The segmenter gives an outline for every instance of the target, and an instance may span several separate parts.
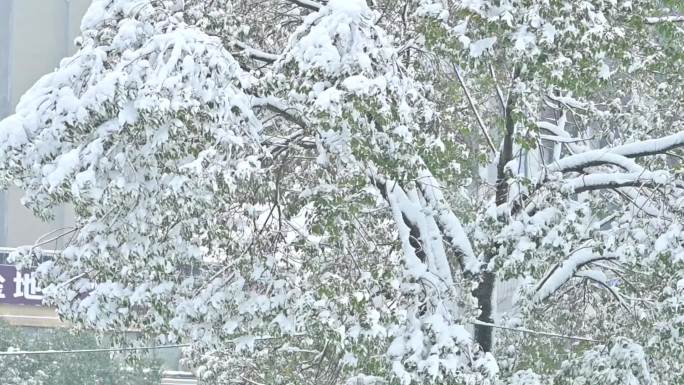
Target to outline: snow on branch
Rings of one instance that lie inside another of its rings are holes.
[[[626,144],[612,148],[608,151],[631,158],[651,155],[662,154],[672,149],[680,147],[684,147],[684,131],[682,131],[671,135],[660,138],[647,140]]]
[[[553,142],[567,144],[587,141],[590,139],[575,138],[569,137],[565,137],[550,135],[546,135],[542,134],[541,133],[540,138],[544,140],[548,140]]]
[[[643,168],[637,164],[633,160],[621,155],[613,153],[608,150],[595,150],[568,156],[558,160],[549,166],[549,172],[565,172],[574,171],[581,172],[584,168],[606,164],[611,164],[620,167],[626,171],[633,172],[642,172]]]
[[[308,0],[285,0],[288,2],[307,9],[314,11],[318,11],[323,5],[320,3],[314,1]]]
[[[587,109],[587,103],[578,100],[569,95],[560,96],[560,95],[547,94],[546,96],[557,103],[568,107],[574,109]]]
[[[540,121],[536,122],[537,127],[555,136],[555,139],[550,139],[559,142],[563,142],[572,153],[579,153],[588,151],[586,147],[577,143],[582,141],[585,139],[576,138],[572,138],[570,134],[564,128],[566,120],[565,112],[563,112],[557,124],[545,121]],[[542,139],[548,139],[547,137]]]
[[[631,159],[638,157],[665,153],[669,150],[684,146],[684,131],[657,139],[652,139],[621,145],[615,147],[588,151],[570,155],[556,161],[548,166],[548,172],[585,172],[585,168],[603,165],[613,165],[621,168],[626,172],[620,173],[590,173],[565,181],[565,187],[577,193],[588,191],[610,188],[645,186],[653,187],[672,182],[672,176],[665,170],[648,171]]]
[[[252,107],[263,107],[280,116],[286,120],[302,128],[308,128],[306,123],[299,115],[301,114],[295,114],[296,111],[291,107],[287,105],[281,100],[275,97],[257,97],[252,100]]]
[[[426,202],[435,212],[434,218],[439,228],[445,239],[459,257],[459,262],[463,271],[472,275],[476,275],[479,271],[480,267],[480,262],[473,251],[471,244],[459,220],[447,204],[441,190],[441,185],[427,169],[422,169],[419,175],[418,182],[419,188]]]
[[[588,191],[610,188],[642,186],[656,186],[663,185],[671,181],[671,176],[666,170],[660,170],[656,171],[648,171],[628,173],[598,173],[585,175],[567,180],[563,186],[577,193]]]
[[[389,204],[397,226],[409,267],[413,274],[421,275],[426,266],[429,273],[436,275],[440,280],[448,285],[453,284],[453,277],[442,241],[442,232],[449,238],[449,243],[453,245],[458,253],[463,254],[463,265],[465,270],[474,274],[478,271],[479,265],[464,230],[456,216],[446,206],[437,181],[429,173],[423,174],[427,179],[422,180],[422,192],[428,202],[440,211],[437,220],[431,216],[426,214],[426,210],[419,200],[417,194],[410,195],[397,183],[370,171],[369,176],[372,182],[378,189],[383,197]],[[274,97],[266,97],[252,99],[252,106],[267,108],[305,129],[308,125],[283,102],[279,99]]]
[[[241,49],[244,54],[249,57],[255,59],[268,63],[272,63],[276,61],[279,57],[279,55],[274,54],[263,51],[252,47],[240,41],[234,40],[233,44]]]
[[[549,171],[557,171],[561,172],[576,171],[581,171],[583,168],[605,164],[612,164],[620,167],[629,172],[641,172],[643,168],[627,158],[633,158],[658,154],[662,154],[672,149],[680,147],[684,147],[684,131],[660,138],[641,141],[626,144],[610,148],[588,151],[568,156],[559,160],[549,167]],[[549,125],[544,125],[545,129]]]
[[[550,272],[545,276],[537,286],[534,297],[533,298],[534,302],[541,302],[555,293],[562,285],[568,281],[584,266],[592,262],[603,260],[615,259],[614,257],[604,256],[599,254],[595,254],[590,247],[585,247],[575,251],[572,255],[552,268]]]
[[[404,253],[407,259],[407,268],[411,274],[417,277],[425,277],[426,273],[436,276],[442,282],[448,285],[453,284],[452,274],[443,245],[438,227],[434,219],[426,215],[423,208],[417,199],[412,199],[397,182],[386,179],[375,172],[371,172],[369,176],[374,185],[379,189],[382,196],[389,203],[393,218],[397,226]]]
[[[666,22],[684,22],[684,16],[679,16],[674,15],[670,16],[650,17],[646,17],[646,23],[649,24],[654,24]]]

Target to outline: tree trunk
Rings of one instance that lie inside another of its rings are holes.
[[[515,123],[512,114],[517,98],[514,94],[510,94],[506,103],[505,116],[505,134],[503,140],[503,145],[499,157],[497,168],[497,174],[495,204],[499,206],[506,203],[508,199],[509,190],[509,186],[506,181],[506,165],[512,160],[513,154],[513,143],[515,128]],[[480,314],[477,319],[482,322],[490,324],[494,321],[493,317],[494,307],[494,290],[496,282],[496,273],[490,270],[488,265],[494,255],[484,255],[485,270],[480,275],[480,280],[477,287],[472,293],[477,301]],[[485,352],[491,352],[494,346],[493,331],[492,326],[480,325],[474,325],[474,336],[475,340]],[[514,82],[519,75],[519,71],[517,68],[513,77]],[[498,245],[495,246],[494,250],[498,250]]]
[[[492,271],[485,271],[481,276],[481,280],[476,289],[472,293],[477,300],[480,313],[477,319],[484,323],[493,323],[494,300],[493,296],[496,276]],[[481,347],[483,351],[488,352],[492,351],[493,345],[493,332],[492,327],[483,325],[475,325],[474,330],[474,336],[475,340]]]

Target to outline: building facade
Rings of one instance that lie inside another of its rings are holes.
[[[0,0],[0,120],[13,112],[22,95],[42,76],[54,70],[61,59],[72,54],[75,50],[73,41],[80,31],[80,19],[90,4],[90,0]],[[15,268],[7,264],[7,254],[15,247],[33,244],[44,235],[73,225],[73,216],[68,206],[55,209],[53,222],[42,222],[20,203],[22,192],[15,188],[0,192],[0,266],[0,317],[13,324],[24,326],[61,326],[59,320],[52,309],[37,306],[40,289],[31,273],[17,272]],[[41,247],[56,250],[63,246],[59,239]]]

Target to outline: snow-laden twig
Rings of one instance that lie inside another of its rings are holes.
[[[287,105],[279,99],[274,97],[257,97],[252,99],[251,104],[254,107],[263,107],[279,115],[285,119],[303,128],[307,128],[306,122],[301,118],[301,114],[293,114],[293,108]]]
[[[555,162],[549,165],[548,170],[551,172],[558,172],[581,171],[585,168],[607,164],[615,165],[622,168],[626,171],[637,173],[643,171],[643,167],[640,166],[633,160],[622,155],[616,154],[607,150],[596,150],[572,155],[562,158]]]
[[[662,154],[672,149],[680,147],[684,147],[684,131],[680,131],[680,132],[670,135],[664,137],[646,140],[621,145],[609,149],[610,152],[632,158],[651,155]]]
[[[585,146],[578,144],[578,142],[589,139],[572,138],[570,134],[559,124],[555,124],[550,122],[544,121],[538,121],[536,124],[539,129],[546,131],[558,138],[568,140],[564,143],[571,153],[581,153],[587,151],[587,149]],[[565,119],[565,112],[560,118]],[[564,120],[563,120],[561,125],[564,125]]]
[[[236,40],[232,42],[234,44],[241,49],[242,49],[245,54],[250,57],[267,63],[272,63],[276,61],[279,57],[279,55],[274,54],[266,52],[250,46],[240,41]]]
[[[565,283],[571,279],[580,268],[594,261],[614,259],[616,257],[606,256],[595,254],[590,247],[585,247],[577,250],[565,260],[554,266],[551,270],[541,281],[537,286],[535,294],[533,298],[534,302],[540,302],[551,296],[554,293]]]
[[[459,257],[461,266],[463,271],[472,275],[476,275],[479,271],[480,267],[480,262],[473,251],[471,244],[459,220],[446,202],[441,190],[441,185],[427,169],[424,169],[419,172],[418,185],[420,190],[427,204],[433,209],[435,213],[434,217],[440,230],[444,235],[445,239],[452,247]]]
[[[439,231],[434,219],[425,215],[423,209],[418,202],[412,200],[402,187],[395,182],[373,173],[371,178],[379,189],[389,204],[395,221],[398,227],[400,237],[407,260],[407,267],[415,276],[422,276],[425,269],[431,275],[435,275],[442,282],[449,286],[453,284],[453,279]]]
[[[298,6],[314,11],[318,11],[323,5],[320,3],[310,0],[285,0],[287,1]]]
[[[668,136],[625,144],[614,147],[588,151],[579,153],[565,157],[555,162],[549,167],[549,171],[558,171],[562,172],[575,171],[580,171],[584,168],[606,164],[612,164],[632,173],[640,172],[644,169],[629,158],[633,158],[666,153],[669,150],[680,147],[684,147],[684,131]],[[553,132],[555,127],[551,124],[546,122],[537,122],[538,126],[551,132],[559,136],[565,136],[559,131]]]
[[[577,193],[588,191],[612,188],[643,186],[656,187],[666,184],[671,181],[671,175],[666,171],[663,170],[653,171],[649,171],[625,173],[598,173],[585,175],[567,180],[564,184],[565,187]]]
[[[564,137],[552,135],[545,135],[543,134],[539,136],[539,137],[544,140],[552,141],[558,143],[562,143],[566,144],[582,142],[588,141],[594,139],[592,138],[585,139],[581,138]]]
[[[684,22],[684,16],[681,16],[674,15],[670,16],[648,17],[646,19],[646,23],[649,24],[654,24],[666,22]]]

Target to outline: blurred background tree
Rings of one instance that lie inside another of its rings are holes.
[[[62,353],[35,355],[16,355],[0,356],[0,384],[7,385],[158,385],[161,381],[161,362],[150,354],[124,356],[120,353],[96,352],[66,354]],[[63,329],[29,330],[12,326],[4,322],[0,322],[0,351],[33,351],[56,350],[61,351],[104,348],[103,343],[90,333],[77,333]]]

